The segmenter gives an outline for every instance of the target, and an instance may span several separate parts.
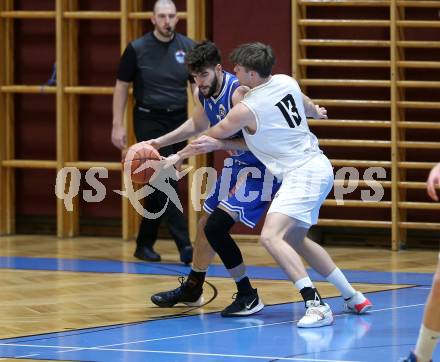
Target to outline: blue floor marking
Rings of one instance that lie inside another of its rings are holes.
[[[125,262],[113,260],[95,260],[52,258],[18,257],[3,257],[0,257],[0,268],[7,269],[32,270],[66,271],[77,272],[114,273],[138,274],[151,275],[187,275],[191,268],[182,264],[160,263],[132,262]],[[433,274],[427,273],[383,272],[356,270],[344,270],[350,282],[355,283],[382,284],[409,284],[430,286],[432,283]],[[289,280],[284,273],[279,267],[257,266],[247,266],[247,273],[252,279]],[[207,275],[209,277],[221,277],[230,278],[223,265],[210,265]],[[310,277],[315,281],[326,281],[324,278],[313,270],[308,269]]]
[[[108,362],[117,361],[179,362],[250,361],[275,361],[281,358],[299,361],[364,361],[369,362],[396,361],[407,353],[415,344],[426,298],[430,290],[422,288],[404,288],[396,290],[369,293],[369,297],[374,304],[374,310],[368,315],[361,316],[342,314],[342,298],[330,298],[326,300],[331,306],[336,317],[334,326],[312,329],[299,329],[293,321],[298,320],[304,312],[303,303],[291,303],[269,306],[256,315],[242,318],[223,318],[217,313],[123,325],[113,329],[93,328],[84,333],[62,333],[42,335],[36,341],[25,338],[15,338],[0,340],[0,356],[14,358],[21,356],[43,359]],[[440,348],[434,354],[434,361],[440,358]]]

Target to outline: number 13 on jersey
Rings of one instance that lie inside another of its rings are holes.
[[[300,125],[301,123],[301,118],[300,116],[293,97],[291,94],[288,94],[279,102],[276,105],[282,113],[288,124],[290,128],[295,128],[295,127]]]

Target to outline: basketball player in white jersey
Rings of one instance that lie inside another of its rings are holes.
[[[260,43],[243,44],[232,52],[231,59],[240,84],[251,88],[242,101],[233,107],[226,117],[202,136],[170,159],[176,160],[198,153],[211,152],[209,138],[224,139],[242,130],[247,146],[254,154],[282,183],[269,209],[261,235],[261,241],[263,245],[283,269],[301,293],[306,304],[306,314],[298,322],[298,327],[318,327],[331,324],[333,320],[331,309],[321,298],[307,274],[299,254],[318,272],[339,289],[345,300],[346,310],[362,314],[373,306],[359,291],[354,290],[340,270],[334,263],[328,253],[319,245],[309,239],[305,239],[309,228],[317,222],[320,207],[333,185],[333,170],[329,161],[319,148],[317,138],[310,132],[306,118],[301,91],[296,81],[289,76],[280,74],[271,76],[271,71],[275,60],[271,47]],[[220,244],[212,247],[219,254],[226,252]]]

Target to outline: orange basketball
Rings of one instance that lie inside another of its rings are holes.
[[[152,146],[142,142],[135,144],[128,149],[123,159],[123,167],[125,174],[131,178],[132,182],[139,184],[144,184],[148,183],[158,166],[156,161],[160,160],[160,153]]]

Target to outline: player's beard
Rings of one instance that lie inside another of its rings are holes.
[[[218,81],[216,76],[214,76],[214,78],[210,86],[207,94],[204,94],[202,91],[203,96],[207,99],[212,97],[215,93],[217,91]]]

